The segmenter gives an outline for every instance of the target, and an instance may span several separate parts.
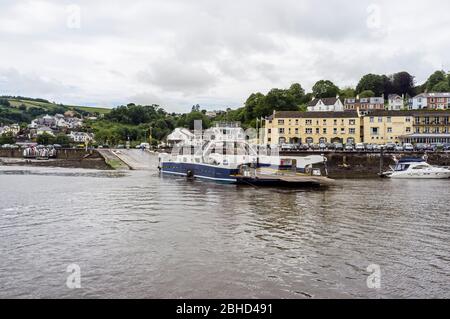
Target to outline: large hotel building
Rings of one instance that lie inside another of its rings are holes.
[[[354,144],[359,142],[377,144],[410,142],[411,143],[450,143],[450,110],[417,110],[391,111],[379,109],[362,112],[356,110],[321,112],[276,111],[265,120],[265,130],[264,143],[269,144],[284,144],[335,143]]]

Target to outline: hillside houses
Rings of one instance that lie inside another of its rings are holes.
[[[344,106],[339,96],[334,97],[336,98],[315,98],[309,103],[307,107],[308,111],[312,112],[316,112],[329,111],[339,112],[344,110]]]
[[[57,114],[54,116],[46,115],[40,118],[33,120],[29,126],[30,129],[37,129],[42,126],[45,126],[55,130],[62,129],[75,129],[81,127],[83,122],[81,119],[74,117],[67,117],[61,114]]]
[[[344,100],[344,109],[348,111],[352,110],[356,110],[358,109],[362,111],[377,110],[381,110],[385,109],[384,101],[384,97],[373,97],[361,98],[358,96],[355,98],[348,98]]]
[[[388,110],[402,110],[404,107],[405,102],[404,101],[404,96],[401,96],[397,94],[390,94],[388,97]]]
[[[14,136],[18,135],[20,131],[20,127],[19,124],[11,124],[13,125],[0,126],[0,135],[7,134],[11,134]]]
[[[411,109],[416,110],[420,109],[443,110],[450,108],[450,93],[423,93],[413,97],[412,102]]]
[[[72,131],[68,136],[74,142],[79,143],[83,143],[90,142],[94,140],[94,135],[90,133],[82,132],[76,132]]]

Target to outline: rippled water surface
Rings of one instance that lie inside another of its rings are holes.
[[[438,181],[342,180],[328,190],[301,190],[228,186],[205,182],[191,182],[178,178],[161,178],[156,170],[124,173],[65,169],[0,167],[0,297],[52,297],[99,298],[118,297],[172,298],[215,297],[257,298],[362,297],[450,297],[450,180]],[[67,266],[74,263],[81,267],[81,289],[72,290],[66,287]],[[366,283],[370,263],[381,266],[381,289],[369,289]]]

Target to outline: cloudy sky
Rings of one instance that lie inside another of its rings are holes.
[[[340,86],[356,85],[359,78],[366,73],[390,73],[407,70],[421,83],[435,69],[450,69],[450,2],[446,0],[411,1],[371,0],[324,1],[302,0],[106,0],[88,1],[0,0],[0,94],[42,97],[58,102],[110,107],[129,102],[160,104],[170,111],[185,112],[197,103],[208,109],[220,109],[241,106],[250,93],[260,91],[265,93],[273,87],[284,88],[297,81],[308,91],[317,80],[330,79]]]

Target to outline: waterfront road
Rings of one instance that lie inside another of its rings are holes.
[[[154,159],[152,162],[151,153],[145,150],[135,149],[116,149],[111,151],[122,161],[128,165],[131,169],[136,170],[148,170],[154,168]]]

